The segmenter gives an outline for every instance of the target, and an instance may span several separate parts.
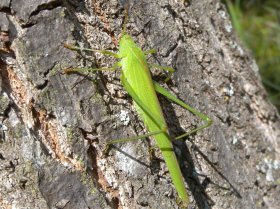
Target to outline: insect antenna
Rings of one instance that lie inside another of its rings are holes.
[[[125,17],[123,26],[121,34],[121,36],[122,38],[124,34],[125,36],[126,32],[126,27],[128,20],[128,7],[126,7],[125,10]]]

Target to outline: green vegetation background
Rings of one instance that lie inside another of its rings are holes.
[[[225,0],[229,12],[232,20],[233,26],[238,34],[244,45],[246,45],[251,51],[258,64],[263,83],[268,93],[268,96],[272,103],[277,107],[280,113],[280,0]]]

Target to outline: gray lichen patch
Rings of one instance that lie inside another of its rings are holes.
[[[0,115],[3,115],[5,113],[9,106],[9,102],[10,103],[8,98],[6,94],[2,94],[0,97]]]
[[[44,208],[42,209],[48,208],[47,204],[40,192],[37,186],[37,182],[39,181],[38,174],[35,168],[37,167],[34,163],[35,159],[33,151],[29,149],[23,145],[29,145],[28,148],[32,147],[33,143],[33,139],[29,137],[22,124],[18,124],[16,130],[15,128],[11,129],[6,133],[7,141],[0,144],[1,161],[0,168],[0,179],[1,177],[0,192],[1,200],[0,207],[7,208],[11,207],[16,208],[22,207],[22,205],[29,208],[37,208],[35,209]],[[11,143],[14,146],[10,146]]]

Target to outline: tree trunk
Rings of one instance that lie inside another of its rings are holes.
[[[152,138],[115,145],[106,158],[102,152],[107,141],[146,133],[143,123],[137,115],[130,98],[119,83],[120,71],[89,74],[63,74],[63,69],[70,67],[110,67],[116,60],[99,54],[79,53],[71,51],[63,47],[64,42],[91,48],[117,51],[117,42],[123,26],[125,1],[111,1],[39,0],[41,1],[23,0],[11,1],[5,0],[0,3],[1,55],[1,91],[0,162],[0,208],[154,208],[178,208],[176,201],[177,194],[159,150],[148,152],[155,144]],[[279,116],[275,108],[268,101],[258,73],[258,68],[253,59],[236,38],[224,5],[217,0],[205,0],[185,2],[181,0],[173,1],[162,0],[154,1],[144,0],[140,1],[130,1],[127,31],[144,51],[155,47],[157,54],[149,58],[149,62],[176,68],[172,81],[162,85],[184,101],[210,117],[214,122],[212,126],[181,141],[173,142],[191,200],[190,208],[235,208],[239,209],[266,208],[279,208],[280,174],[280,145]],[[201,123],[200,119],[160,96],[161,103],[169,127],[170,135],[174,137]],[[160,71],[153,70],[154,80],[162,81],[165,75]]]

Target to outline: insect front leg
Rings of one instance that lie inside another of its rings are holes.
[[[169,73],[167,77],[164,81],[165,83],[166,81],[167,83],[168,79],[169,81],[172,75],[175,71],[174,68],[163,66],[158,65],[156,64],[148,63],[148,66],[151,67],[152,67],[164,70],[169,71]]]
[[[149,49],[151,50],[144,51],[145,56],[146,55],[151,54],[155,54],[156,52],[156,50],[154,49]]]
[[[116,62],[112,67],[108,68],[68,68],[63,70],[66,74],[78,72],[77,73],[91,72],[94,71],[112,71],[116,70],[117,67],[121,67],[121,62]],[[114,53],[110,51],[104,50],[98,50],[86,48],[77,47],[72,45],[64,44],[64,48],[65,47],[68,49],[75,51],[86,51],[97,52],[106,55],[112,56],[116,58],[122,58],[122,55],[117,53]]]
[[[112,67],[108,68],[71,68],[63,69],[63,71],[65,74],[76,73],[94,72],[95,71],[113,71],[117,69],[115,68],[121,67],[121,62],[116,62]]]
[[[96,52],[106,55],[112,56],[116,58],[122,58],[122,56],[120,54],[105,50],[100,50],[85,48],[75,46],[66,44],[64,44],[64,48],[65,47],[68,49],[75,51],[85,51]]]

